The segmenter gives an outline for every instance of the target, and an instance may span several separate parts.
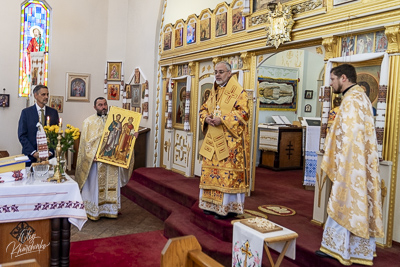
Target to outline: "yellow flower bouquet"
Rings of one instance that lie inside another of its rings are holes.
[[[60,130],[62,134],[61,137],[62,137],[60,142],[61,144],[61,149],[63,154],[69,150],[72,152],[75,152],[73,148],[74,142],[74,141],[78,139],[80,135],[80,129],[72,126],[73,125],[67,124],[65,131]],[[57,136],[58,138],[58,133],[60,129],[58,125],[53,125],[51,126],[44,126],[44,129],[46,133],[46,135],[48,139],[48,145],[49,149],[56,149],[58,143]]]

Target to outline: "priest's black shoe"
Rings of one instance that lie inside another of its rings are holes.
[[[318,256],[323,258],[327,258],[336,259],[331,256],[319,250],[318,250],[314,253]]]
[[[203,210],[203,213],[207,215],[215,215],[215,212],[206,210]]]
[[[220,220],[224,220],[230,218],[228,215],[224,215],[226,216],[217,214],[213,217],[216,219]]]
[[[236,217],[238,215],[235,213],[229,213],[226,215],[221,215],[217,214],[213,217],[216,219],[223,220]]]

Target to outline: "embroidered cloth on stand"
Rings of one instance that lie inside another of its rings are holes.
[[[296,234],[295,232],[286,228],[281,226],[283,230],[266,233],[261,233],[239,222],[235,222],[233,226],[233,233],[232,266],[262,266],[263,245],[265,239],[277,237],[281,236],[284,237],[291,234]],[[285,255],[295,261],[296,247],[296,238],[290,243]],[[282,252],[283,249],[287,241],[279,241],[272,243],[267,243],[268,247],[278,252]]]

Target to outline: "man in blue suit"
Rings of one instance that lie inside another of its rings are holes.
[[[59,116],[57,110],[45,105],[48,103],[49,93],[48,87],[43,85],[39,85],[34,88],[33,93],[36,102],[33,106],[26,108],[22,110],[19,122],[18,129],[18,137],[20,142],[22,146],[22,153],[27,156],[32,161],[25,164],[29,166],[39,158],[39,154],[37,150],[37,145],[36,136],[38,128],[37,127],[37,123],[40,122],[44,127],[46,124],[46,118],[49,117],[50,119],[50,125],[54,125],[58,124],[59,120]],[[54,155],[54,151],[49,153]]]

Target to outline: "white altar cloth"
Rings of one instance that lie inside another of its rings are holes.
[[[30,221],[55,218],[68,218],[69,222],[76,226],[80,231],[87,220],[86,212],[79,189],[78,184],[67,175],[66,176],[67,181],[62,183],[49,182],[45,179],[34,179],[33,177],[25,178],[19,181],[0,184],[0,223],[6,223],[20,221]]]

